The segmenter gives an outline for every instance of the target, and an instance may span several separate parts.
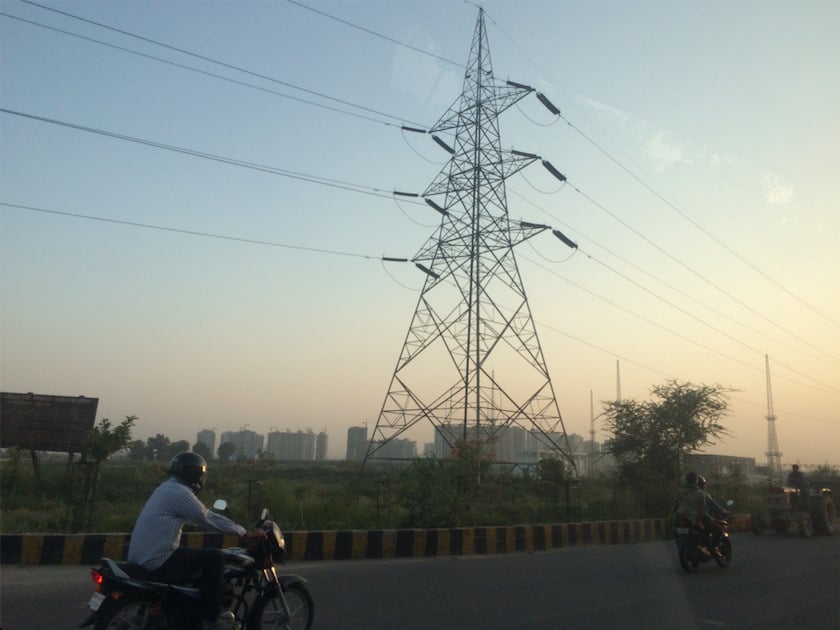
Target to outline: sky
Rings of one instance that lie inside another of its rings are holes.
[[[423,192],[449,157],[428,135],[404,132],[402,125],[429,129],[459,97],[478,12],[477,4],[459,1],[76,2],[1,0],[0,10],[0,390],[99,397],[98,418],[138,417],[134,436],[144,439],[157,433],[194,442],[197,430],[327,430],[332,458],[343,458],[348,426],[375,425],[425,277],[410,263],[382,262],[382,256],[412,258],[436,227],[437,213],[392,191]],[[484,2],[494,75],[534,87],[562,111],[555,117],[532,94],[500,117],[502,146],[541,155],[568,178],[564,186],[537,164],[507,180],[509,218],[552,225],[580,245],[573,253],[547,233],[517,247],[517,259],[567,432],[604,439],[600,402],[620,397],[647,401],[652,387],[671,380],[731,388],[726,438],[705,451],[765,460],[768,441],[767,357],[782,464],[840,465],[840,224],[836,178],[840,101],[840,3],[826,0],[791,4],[777,1],[600,1]],[[431,423],[409,435],[421,444],[432,440]]]

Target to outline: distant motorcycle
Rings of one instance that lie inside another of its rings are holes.
[[[264,628],[285,628],[299,630],[310,630],[313,621],[314,604],[305,579],[293,574],[279,575],[273,563],[282,561],[285,554],[285,540],[277,524],[268,518],[268,511],[264,509],[258,525],[267,535],[264,540],[255,540],[247,549],[238,547],[222,549],[225,559],[224,585],[225,589],[224,609],[233,611],[235,618],[234,628],[238,630],[258,630]],[[138,565],[102,558],[100,565],[90,570],[96,590],[89,601],[89,613],[77,627],[95,626],[95,630],[164,629],[201,629],[203,617],[199,598],[199,590],[187,582],[166,583],[153,580],[145,569]],[[223,512],[228,508],[226,502],[220,499],[213,508]]]
[[[713,560],[721,567],[726,567],[730,564],[732,556],[732,546],[728,531],[728,521],[722,518],[715,519],[716,524],[720,527],[721,533],[717,538],[713,533],[691,523],[681,515],[677,515],[674,524],[675,541],[681,566],[687,572],[695,572],[700,565]],[[729,508],[735,503],[730,500],[726,504]]]

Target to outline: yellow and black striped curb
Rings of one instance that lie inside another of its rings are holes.
[[[362,559],[375,559],[497,554],[540,551],[569,547],[622,544],[662,540],[669,536],[666,519],[635,520],[492,527],[383,530],[292,531],[284,533],[289,559],[299,561]],[[96,564],[103,555],[118,560],[125,560],[130,534],[2,534],[0,538],[0,565]],[[183,536],[181,543],[193,547],[226,547],[239,545],[238,537],[216,533],[190,533]],[[749,529],[749,516],[737,516],[730,523],[731,531],[745,531]]]

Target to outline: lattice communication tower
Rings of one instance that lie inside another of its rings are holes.
[[[776,418],[774,413],[769,366],[769,357],[765,354],[766,370],[767,410],[766,418],[768,422],[768,446],[765,454],[767,458],[768,475],[772,477],[774,475],[780,475],[782,470],[781,461],[782,454],[779,449],[779,445],[775,426]]]
[[[499,115],[535,90],[527,85],[494,79],[484,22],[484,12],[480,8],[460,98],[428,132],[452,157],[420,197],[441,215],[440,225],[412,260],[427,275],[364,460],[399,459],[387,445],[418,423],[433,423],[436,440],[442,440],[451,450],[460,441],[481,446],[484,455],[501,462],[500,439],[505,431],[518,426],[536,445],[541,457],[564,457],[575,471],[561,415],[514,254],[514,247],[551,227],[544,225],[509,221],[504,181],[541,157],[519,151],[503,151],[500,146]],[[552,113],[560,113],[541,93],[536,95]],[[542,163],[557,179],[566,179],[544,159]],[[555,229],[552,233],[570,247],[577,246]]]

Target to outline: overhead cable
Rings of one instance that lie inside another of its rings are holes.
[[[707,351],[723,357],[730,361],[737,363],[756,371],[764,371],[759,366],[752,364],[710,347],[698,341],[654,321],[616,302],[596,293],[590,289],[561,275],[555,271],[525,256],[519,256],[525,260],[584,292],[589,294],[651,325]],[[802,386],[825,392],[834,393],[838,389],[819,383],[819,386],[794,380],[788,377],[779,377]],[[812,377],[807,377],[816,382]]]
[[[29,0],[19,0],[22,2],[118,33],[214,64],[306,93],[334,102],[401,122],[411,122],[403,118],[361,105],[314,90],[307,88],[249,69],[222,61],[188,50],[99,22],[92,20],[64,11],[36,3]],[[236,82],[230,79],[173,62],[80,35],[7,14],[2,12],[2,15],[48,29],[142,56],[150,58],[201,73]],[[240,82],[238,83],[252,87],[258,87]],[[410,123],[418,127],[420,123]]]
[[[807,308],[836,326],[840,327],[839,323],[788,289],[775,279],[770,276],[728,245],[722,240],[683,210],[669,200],[619,161],[592,139],[580,130],[561,114],[558,114],[569,126],[655,196],[721,247],[775,286]]]
[[[758,310],[750,306],[736,296],[727,291],[707,278],[703,275],[656,243],[578,188],[570,182],[572,189],[647,243],[676,263],[707,284],[752,313],[811,348],[835,360],[837,359],[820,348],[808,342],[793,332],[775,322]]]
[[[294,0],[288,0],[290,3],[320,15],[336,21],[369,34],[383,39],[395,44],[409,49],[419,53],[453,65],[462,68],[466,67],[463,63],[457,62],[395,39],[367,28],[361,26]]]
[[[626,266],[631,267],[670,290],[684,298],[693,302],[699,306],[749,331],[773,342],[818,360],[838,362],[838,360],[823,356],[819,356],[798,346],[793,345],[781,339],[769,335],[755,328],[736,319],[730,314],[715,308],[707,301],[702,300],[677,286],[672,284],[643,268],[632,260],[619,254],[600,243],[597,240],[565,222],[514,189],[508,188],[509,192],[534,208],[549,216],[554,221],[559,223],[572,230],[592,244],[617,259]],[[614,270],[609,265],[607,269]]]
[[[161,149],[263,172],[326,186],[384,198],[391,198],[393,193],[381,189],[323,177],[245,161],[168,144],[77,124],[0,107],[0,112],[91,133]]]
[[[155,230],[230,241],[317,253],[373,260],[382,260],[394,262],[407,262],[407,259],[392,257],[364,255],[356,253],[294,245],[283,243],[198,231],[116,219],[100,216],[77,213],[4,202],[0,201],[1,206],[42,213],[116,224],[139,228]]]

